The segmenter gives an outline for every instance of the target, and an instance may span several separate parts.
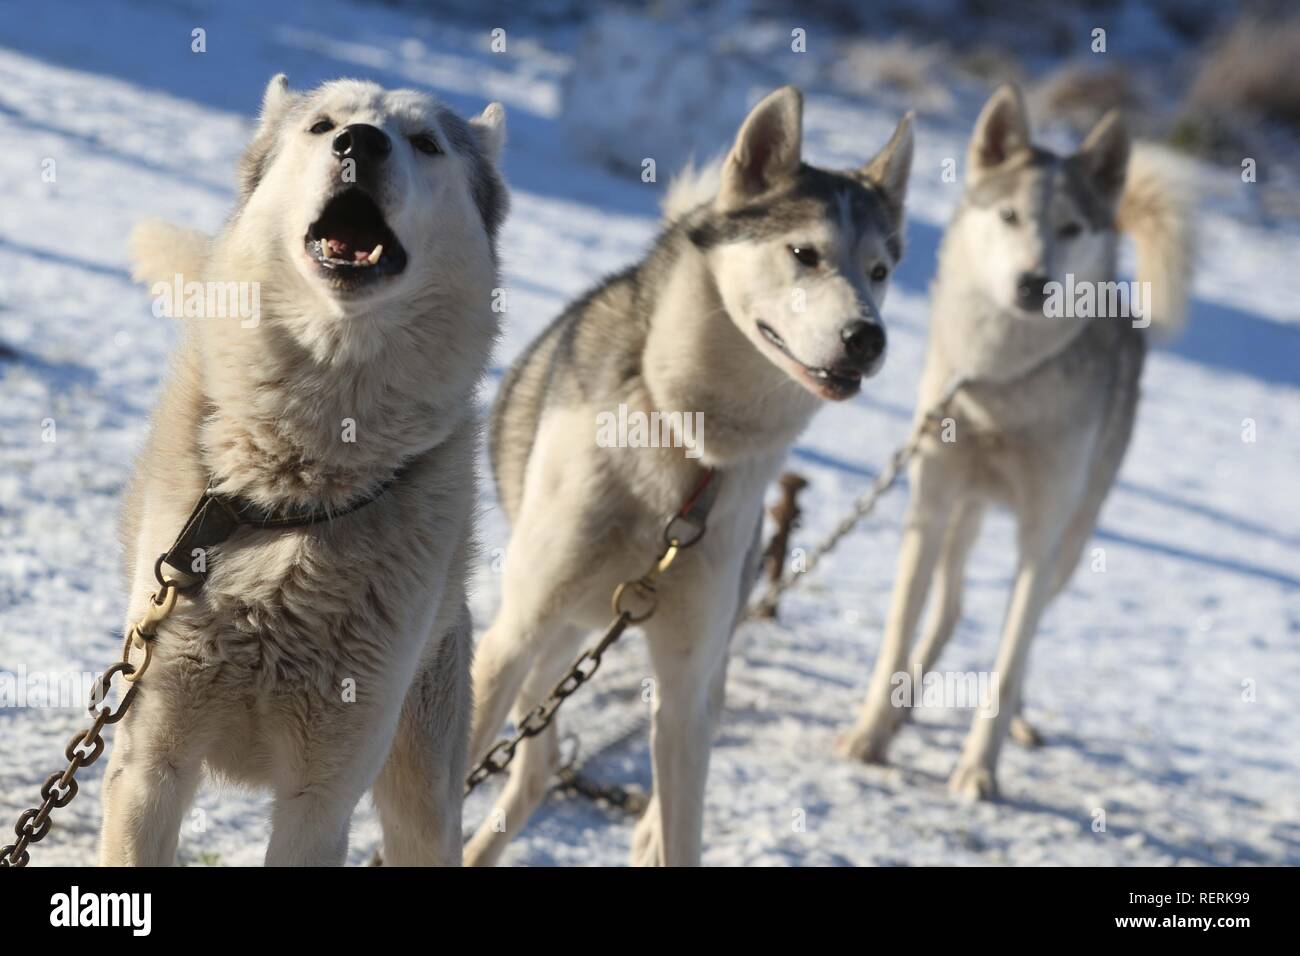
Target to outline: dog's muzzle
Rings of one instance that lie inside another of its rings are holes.
[[[808,365],[794,355],[780,335],[767,323],[758,320],[757,327],[759,332],[769,343],[795,365],[805,383],[822,398],[834,401],[842,401],[857,394],[861,388],[864,377],[870,377],[879,369],[884,350],[884,332],[880,330],[879,339],[872,337],[870,347],[861,344],[853,361],[846,361],[832,366],[816,367]]]

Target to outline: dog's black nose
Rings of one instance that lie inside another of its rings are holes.
[[[369,124],[352,124],[342,129],[334,138],[332,148],[334,155],[340,159],[351,158],[359,161],[372,160],[382,160],[391,152],[392,144],[388,136],[381,130]]]
[[[1023,273],[1017,278],[1016,292],[1017,302],[1023,309],[1040,309],[1046,301],[1046,286],[1049,280],[1047,276],[1035,273]]]
[[[851,360],[864,366],[873,362],[884,352],[886,341],[885,331],[879,324],[858,319],[851,322],[842,328],[841,337],[846,351]]]

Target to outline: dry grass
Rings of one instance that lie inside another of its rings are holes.
[[[1296,133],[1300,131],[1300,15],[1281,21],[1242,20],[1202,59],[1185,102],[1184,111],[1189,120],[1209,124],[1212,139],[1230,135],[1244,124],[1263,121],[1281,123]]]
[[[1087,131],[1109,110],[1117,108],[1128,114],[1137,113],[1142,104],[1134,76],[1122,65],[1100,65],[1074,60],[1056,69],[1034,87],[1029,96],[1032,115],[1063,121],[1079,132]]]
[[[899,38],[883,41],[856,39],[844,42],[839,46],[836,61],[831,71],[833,81],[841,88],[865,94],[892,96],[908,100],[909,105],[920,110],[943,110],[950,107],[952,100],[942,81],[944,63],[950,54],[940,45],[921,45]]]

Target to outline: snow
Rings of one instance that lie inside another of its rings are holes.
[[[574,67],[565,78],[560,128],[575,148],[593,161],[641,176],[648,160],[653,160],[655,169],[674,170],[697,158],[698,143],[728,145],[742,119],[761,95],[780,83],[780,78],[743,55],[717,56],[706,32],[682,30],[675,25],[623,13],[606,13],[595,18],[582,35],[574,57]]]
[[[1095,537],[1107,570],[1082,569],[1040,628],[1027,687],[1028,715],[1048,741],[1033,752],[1009,743],[1000,765],[1001,802],[958,804],[943,787],[970,722],[967,712],[925,711],[899,735],[886,768],[849,764],[832,751],[863,695],[890,589],[905,491],[897,489],[785,605],[780,623],[748,624],[736,638],[725,717],[712,756],[705,825],[706,864],[1195,864],[1300,862],[1300,718],[1293,699],[1300,682],[1300,441],[1300,245],[1295,227],[1252,223],[1237,169],[1198,167],[1203,242],[1191,324],[1182,341],[1151,356],[1134,444]],[[76,1],[5,16],[0,52],[0,340],[16,355],[0,357],[0,675],[88,675],[114,659],[124,604],[115,527],[118,504],[175,332],[127,277],[125,238],[133,222],[150,214],[212,230],[232,204],[232,169],[267,78],[283,69],[298,87],[344,73],[431,87],[465,114],[498,97],[510,112],[506,168],[515,199],[502,246],[511,310],[489,389],[513,355],[591,281],[634,260],[652,239],[661,186],[610,171],[565,134],[564,85],[580,42],[571,26],[508,22],[508,52],[492,54],[487,29],[459,26],[383,5],[227,3],[207,14],[148,3]],[[812,481],[795,544],[806,548],[831,529],[906,434],[918,377],[937,242],[960,189],[939,175],[944,158],[961,157],[974,108],[966,102],[922,115],[909,211],[909,249],[886,310],[892,349],[885,370],[855,401],[825,408],[791,454],[789,463]],[[595,778],[646,787],[650,775],[639,685],[650,671],[638,636],[617,645],[594,682],[566,705],[561,722],[591,749],[632,732],[587,768]],[[576,799],[550,799],[507,853],[510,865],[621,864],[627,857],[632,822]],[[76,696],[61,707],[0,707],[0,820],[30,805],[84,716]],[[182,830],[181,861],[196,864],[257,864],[266,845],[267,797],[206,784]],[[974,672],[991,667],[1013,559],[1010,519],[995,517],[975,554],[963,622],[940,668]],[[816,163],[859,164],[886,140],[898,110],[824,88],[808,91],[806,148]],[[93,862],[104,760],[82,773],[82,793],[32,855],[38,865]],[[480,630],[500,599],[490,554],[507,543],[504,520],[490,497],[483,505],[484,558],[471,603]],[[357,812],[349,859],[362,863],[378,844],[378,826],[368,801]],[[475,825],[490,806],[490,786],[467,802],[466,826]],[[731,129],[719,127],[698,155],[723,149]],[[208,53],[189,51],[194,28],[206,29]],[[618,112],[623,87],[609,88],[604,105]],[[42,179],[44,160],[55,160],[56,182]],[[814,34],[807,57],[830,53]],[[645,147],[626,143],[635,171]]]

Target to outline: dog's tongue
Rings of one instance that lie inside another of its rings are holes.
[[[364,244],[357,242],[358,237],[347,235],[327,236],[323,239],[325,255],[332,258],[359,262],[369,260],[377,261],[382,251],[382,246],[377,242]]]

